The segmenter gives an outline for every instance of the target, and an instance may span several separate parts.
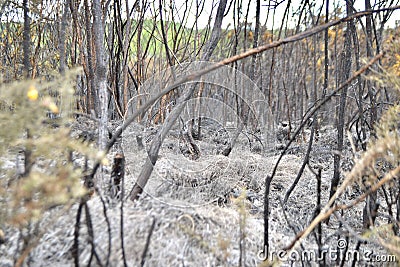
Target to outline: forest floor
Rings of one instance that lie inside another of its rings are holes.
[[[262,135],[255,139],[249,134],[240,134],[236,145],[228,158],[217,153],[226,144],[225,137],[234,134],[229,130],[219,131],[218,127],[209,122],[202,131],[202,138],[196,141],[201,153],[199,159],[193,160],[187,159],[188,144],[183,142],[179,126],[172,130],[164,142],[152,175],[139,200],[134,203],[127,199],[124,203],[103,197],[107,215],[99,195],[93,195],[88,204],[93,231],[95,253],[94,257],[86,222],[88,218],[82,213],[79,241],[80,263],[85,267],[90,261],[93,266],[105,265],[107,261],[113,266],[124,266],[123,256],[128,266],[151,266],[256,266],[261,264],[260,253],[263,249],[264,233],[263,214],[265,179],[271,172],[280,152],[276,143],[268,145]],[[335,130],[328,126],[321,129],[312,149],[310,162],[286,203],[281,203],[288,189],[293,183],[302,164],[307,147],[310,130],[306,130],[283,158],[271,185],[270,202],[269,235],[270,253],[278,254],[294,240],[296,235],[310,223],[315,215],[317,196],[317,179],[310,169],[322,169],[321,204],[327,203],[330,189],[330,180],[333,174],[333,157],[336,135]],[[74,266],[72,251],[78,203],[68,209],[58,207],[46,213],[43,220],[33,229],[40,239],[26,261],[29,266]],[[329,224],[322,224],[323,248],[328,253],[335,251],[343,252],[345,248],[341,242],[347,242],[349,251],[354,250],[358,239],[345,237],[349,229],[362,234],[362,203],[338,217],[332,216]],[[141,135],[146,146],[159,128],[134,125],[125,130],[121,145],[126,159],[126,170],[124,192],[128,194],[146,159],[146,152],[137,145],[136,136]],[[296,247],[296,251],[279,258],[281,266],[317,266],[317,261],[312,255],[317,249],[316,234],[312,234]],[[0,246],[0,266],[12,266],[22,243],[20,232],[10,227],[5,229],[6,242]],[[366,244],[360,247],[360,259],[355,266],[365,266],[372,256],[389,254],[377,245]],[[339,199],[345,203],[355,198],[361,192],[354,186]],[[344,153],[343,170],[351,167],[352,152],[349,148]],[[327,256],[325,265],[337,265],[333,256]],[[313,257],[308,260],[300,257],[305,251]],[[343,266],[351,266],[353,259],[348,259]],[[116,150],[109,154],[111,163]],[[146,243],[149,247],[144,255]],[[264,147],[260,149],[260,140]],[[378,218],[377,225],[383,219]],[[381,265],[375,261],[374,266]]]

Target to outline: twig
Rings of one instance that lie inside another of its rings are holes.
[[[286,203],[290,195],[293,191],[297,185],[303,173],[306,166],[309,161],[309,158],[312,147],[314,136],[316,122],[314,124],[311,131],[308,147],[306,153],[306,154],[304,157],[302,165],[295,179],[290,187],[287,191],[283,202]]]
[[[279,203],[281,207],[283,214],[284,217],[286,221],[290,228],[293,232],[295,235],[297,232],[296,227],[290,222],[288,217],[287,216],[284,206],[284,203],[281,197],[279,195],[278,199],[279,197]],[[302,245],[304,244],[300,244],[301,248],[304,250],[305,250],[304,246]]]
[[[126,256],[124,242],[124,215],[123,217],[124,212],[124,208],[125,192],[125,188],[124,184],[125,180],[125,175],[124,175],[120,178],[122,178],[121,183],[121,198],[120,217],[120,234],[121,246],[123,261],[124,267],[127,267]]]
[[[343,218],[341,215],[337,214],[336,210],[333,214],[336,218],[348,232],[348,235],[350,235],[356,239],[357,240],[364,243],[365,242],[370,241],[366,238],[365,238],[361,235],[355,232],[351,227]],[[378,244],[377,242],[376,244]]]
[[[317,180],[317,201],[316,205],[315,214],[319,214],[321,210],[321,192],[322,174],[322,168],[319,168],[316,176]],[[317,227],[317,238],[318,250],[318,254],[319,258],[320,258],[322,243],[322,226],[320,222]]]
[[[83,206],[83,202],[81,202],[78,207],[76,218],[74,233],[74,240],[72,248],[72,255],[73,253],[75,267],[79,267],[79,236],[80,222],[82,211]]]
[[[142,255],[140,266],[143,267],[145,263],[146,256],[149,246],[151,238],[153,232],[155,227],[156,220],[153,216],[153,220],[150,228],[149,231],[146,241],[144,249]]]
[[[102,196],[99,193],[100,202],[101,200],[103,210],[103,214],[105,218],[107,226],[108,240],[108,249],[106,263],[105,267],[109,266],[112,247],[112,241],[111,226],[110,221],[108,217],[106,204]]]
[[[285,154],[292,143],[293,143],[297,136],[305,125],[306,125],[308,121],[314,114],[316,112],[324,105],[334,96],[338,93],[345,88],[354,80],[368,69],[380,59],[384,56],[384,51],[373,58],[365,65],[360,69],[351,77],[342,84],[335,90],[324,99],[320,101],[318,105],[316,105],[304,119],[300,126],[298,127],[292,137],[287,144],[281,153],[273,169],[271,176],[274,177],[275,174],[277,170],[279,164],[282,158]]]
[[[267,174],[265,184],[264,201],[264,215],[263,213],[264,219],[264,250],[265,248],[264,255],[267,255],[265,256],[269,257],[269,241],[268,243],[269,237],[269,230],[268,232],[269,226],[269,219],[268,221],[269,215],[269,195],[271,180],[272,180],[270,176],[268,175]]]
[[[148,155],[140,173],[133,187],[130,192],[130,199],[133,201],[137,200],[142,192],[150,177],[158,158],[158,154],[163,141],[183,110],[187,101],[191,99],[196,87],[196,83],[194,83],[177,99],[177,104],[166,119],[161,129],[157,133],[153,139],[148,150]],[[208,61],[220,38],[221,26],[224,12],[227,0],[221,0],[219,3],[211,36],[204,50],[204,53],[201,58],[204,61]]]
[[[94,239],[94,234],[92,222],[90,213],[89,208],[86,201],[85,203],[84,201],[83,205],[85,209],[86,221],[87,226],[88,230],[89,237],[89,241],[91,245],[91,253],[89,261],[88,266],[91,266],[91,261],[93,256],[94,256],[99,266],[103,266],[103,265],[96,251],[96,249]]]
[[[48,223],[44,225],[40,225],[43,230],[34,237],[33,236],[33,240],[28,247],[27,246],[21,255],[17,260],[14,266],[17,267],[21,267],[23,264],[26,257],[28,256],[32,249],[33,249],[38,245],[40,240],[52,224],[54,224],[57,219],[65,212],[69,210],[71,207],[71,203],[70,203],[66,205],[64,209],[62,209],[59,213],[54,215],[52,220]]]

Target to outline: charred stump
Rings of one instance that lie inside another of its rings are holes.
[[[114,157],[114,158],[111,175],[111,187],[110,194],[112,198],[120,199],[121,186],[121,182],[123,181],[125,170],[125,158],[123,153],[117,153]]]

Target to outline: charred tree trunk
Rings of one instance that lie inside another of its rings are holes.
[[[366,229],[373,225],[376,217],[378,208],[377,199],[377,190],[367,197],[365,206],[363,210],[363,227]],[[370,126],[373,127],[377,120],[377,114],[376,95],[373,88],[371,80],[367,80],[366,85],[370,102]],[[372,26],[373,20],[372,14],[366,16],[366,49],[368,58],[373,56],[372,44],[373,40],[372,33]],[[365,0],[365,6],[366,10],[371,9],[371,5],[370,0]],[[374,136],[373,128],[370,130],[372,131],[371,136]],[[365,121],[362,121],[362,128]],[[369,71],[367,70],[366,75]]]
[[[257,0],[256,9],[256,22],[255,27],[253,44],[253,48],[256,48],[258,45],[260,29],[260,7],[261,5],[260,0]],[[251,69],[250,78],[255,82],[254,80],[257,74],[256,70],[257,68],[257,61],[258,55],[253,55],[252,60],[252,64]]]
[[[123,199],[120,197],[121,193],[122,183],[124,179],[125,169],[125,159],[124,154],[120,153],[117,153],[114,158],[114,162],[112,167],[111,178],[111,197],[119,199]]]
[[[339,106],[337,123],[336,127],[337,131],[337,152],[334,156],[334,172],[333,177],[331,181],[330,194],[329,199],[335,194],[340,180],[341,168],[341,153],[343,149],[344,139],[345,115],[346,102],[347,98],[347,86],[341,93]],[[341,70],[339,78],[341,84],[345,82],[350,76],[352,61],[351,33],[351,32],[355,27],[353,21],[348,21],[345,36],[344,47],[341,55],[340,62],[340,70]],[[350,16],[352,12],[353,8],[353,2],[348,0],[347,5],[347,15]],[[326,221],[329,222],[329,217]]]
[[[31,39],[30,26],[30,22],[29,11],[28,0],[23,0],[24,19],[23,42],[23,67],[24,65],[23,71],[26,78],[30,78],[30,70],[31,66],[30,61],[30,43]],[[28,176],[31,170],[32,165],[31,158],[32,152],[29,147],[25,147],[23,151],[24,157],[24,171],[22,175],[24,177]],[[31,138],[31,134],[29,130],[30,129],[26,129],[26,138],[29,139]]]
[[[31,66],[30,61],[30,45],[31,39],[30,24],[29,9],[28,0],[24,0],[23,3],[24,20],[23,39],[23,64],[24,76],[28,78],[30,75],[30,70]]]
[[[322,99],[326,98],[328,88],[329,74],[329,56],[328,51],[329,47],[329,37],[328,30],[327,28],[324,32],[324,75],[323,86]],[[325,6],[326,4],[325,17],[325,23],[329,23],[329,0],[326,0]],[[322,107],[322,116],[324,116],[325,115],[326,107]],[[317,132],[318,130],[319,124],[318,126],[317,124]],[[319,123],[316,121],[314,121],[314,123]]]
[[[123,63],[122,71],[123,75],[123,90],[122,88],[123,96],[123,114],[126,114],[128,111],[128,102],[130,95],[129,96],[128,84],[129,80],[128,75],[129,67],[128,62],[129,64],[129,52],[131,40],[131,28],[132,20],[129,15],[127,18],[126,25],[126,29],[124,37],[125,37],[123,47],[124,56]],[[129,10],[129,2],[128,0],[126,2],[126,7],[125,5],[126,10]],[[134,6],[132,8],[134,9],[138,3],[139,2],[135,2]]]

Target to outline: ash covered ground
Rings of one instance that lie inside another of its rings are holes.
[[[144,266],[257,266],[262,264],[260,252],[263,248],[264,228],[264,193],[266,176],[270,174],[279,156],[283,140],[276,140],[278,129],[267,129],[257,134],[242,132],[230,155],[226,157],[220,153],[228,144],[235,130],[208,122],[202,127],[201,138],[193,138],[200,152],[194,161],[190,156],[193,151],[182,134],[183,124],[172,129],[163,144],[152,175],[139,200],[135,202],[125,200],[121,208],[121,202],[103,196],[104,204],[96,194],[88,202],[94,238],[91,242],[86,222],[88,218],[83,214],[81,219],[79,241],[80,266],[93,265],[124,266],[123,246],[127,266],[140,266],[144,261]],[[314,143],[309,163],[294,190],[286,203],[282,203],[287,191],[293,183],[302,164],[311,130],[306,130],[291,147],[280,163],[271,185],[270,200],[269,236],[270,252],[278,252],[288,246],[298,233],[310,223],[315,215],[317,194],[317,180],[312,171],[322,170],[322,205],[327,204],[333,170],[333,157],[336,135],[333,127],[325,126],[319,132],[319,138]],[[73,247],[78,203],[68,209],[58,207],[46,212],[43,219],[31,229],[18,230],[11,227],[4,228],[6,242],[0,246],[0,266],[13,266],[23,243],[23,236],[29,231],[40,238],[25,261],[24,266],[74,266]],[[147,157],[146,150],[159,128],[133,124],[125,132],[118,149],[113,150],[108,156],[111,163],[115,153],[123,151],[126,159],[126,171],[124,183],[124,196],[128,195]],[[337,249],[338,236],[345,237],[344,228],[349,227],[358,233],[362,233],[362,215],[363,203],[341,214],[348,226],[343,227],[336,217],[332,217],[330,223],[322,225],[323,236],[322,240],[324,249]],[[299,252],[317,250],[316,236],[312,234],[295,249]],[[80,135],[95,136],[95,127],[88,122],[75,125],[75,134]],[[277,263],[283,266],[316,266],[318,261],[291,260],[286,257]],[[344,203],[353,199],[360,193],[354,185],[340,199]],[[389,254],[376,245],[367,244],[362,246],[361,251],[371,251],[376,254]],[[343,168],[348,170],[353,163],[350,149],[344,153]],[[357,240],[350,237],[346,240],[350,249],[354,249]],[[362,257],[356,265],[364,266],[368,263]],[[14,163],[11,159],[4,168],[12,168]],[[326,265],[336,265],[334,261],[327,260]],[[137,141],[138,135],[142,141],[144,148]],[[117,127],[121,122],[116,122],[112,127]],[[353,264],[350,259],[345,266]],[[378,218],[377,225],[383,219]],[[109,173],[112,166],[107,166]]]

